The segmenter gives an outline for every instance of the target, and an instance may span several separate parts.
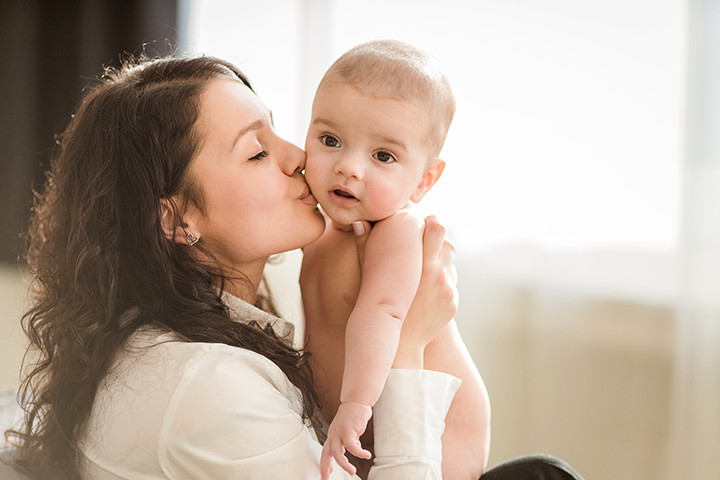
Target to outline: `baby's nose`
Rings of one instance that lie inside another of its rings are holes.
[[[360,155],[354,154],[345,154],[336,164],[336,172],[349,178],[361,179],[363,176],[364,160]]]

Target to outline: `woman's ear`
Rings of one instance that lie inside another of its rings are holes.
[[[165,198],[160,198],[160,216],[161,224],[165,237],[170,241],[178,244],[193,245],[199,240],[200,234],[196,232],[183,222],[178,222],[176,227],[175,216],[177,213],[176,204],[173,200]]]
[[[414,203],[418,203],[430,189],[437,182],[445,168],[445,163],[442,159],[437,159],[427,168],[415,190],[410,198]]]

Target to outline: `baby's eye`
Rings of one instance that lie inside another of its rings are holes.
[[[320,139],[321,143],[325,146],[333,148],[338,148],[341,146],[339,140],[338,140],[334,137],[331,135],[324,135],[320,137]]]
[[[391,163],[396,161],[395,157],[391,154],[387,152],[384,151],[380,151],[372,155],[374,158],[383,163]]]

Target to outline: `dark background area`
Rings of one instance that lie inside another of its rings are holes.
[[[0,263],[17,264],[24,242],[23,235],[32,203],[32,189],[41,190],[57,133],[61,133],[80,99],[84,88],[98,78],[104,66],[119,66],[123,55],[145,53],[149,55],[167,54],[178,48],[178,9],[176,0],[78,0],[74,1],[0,0]]]

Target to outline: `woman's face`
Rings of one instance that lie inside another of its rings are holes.
[[[324,220],[316,208],[317,202],[310,192],[302,173],[305,165],[305,154],[301,149],[279,137],[272,125],[269,111],[252,91],[239,81],[226,78],[218,78],[210,81],[201,98],[197,129],[200,139],[199,152],[190,165],[191,176],[202,192],[204,212],[190,210],[187,214],[188,229],[192,229],[223,264],[249,275],[257,268],[261,270],[270,255],[305,246],[319,237],[324,227]]]

